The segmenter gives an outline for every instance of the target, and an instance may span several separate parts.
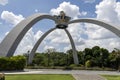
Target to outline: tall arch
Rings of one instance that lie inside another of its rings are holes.
[[[10,57],[8,56],[13,56],[14,53],[18,45],[26,33],[34,24],[43,19],[48,19],[52,20],[56,22],[57,20],[52,16],[46,14],[42,14],[38,13],[36,14],[35,14],[29,17],[22,21],[12,29],[9,33],[4,39],[1,43],[0,46],[0,54],[1,56],[5,56]]]
[[[119,37],[120,37],[120,27],[116,26],[114,26],[114,25],[109,23],[108,25],[108,23],[104,21],[104,22],[100,20],[94,19],[79,19],[71,21],[67,24],[77,23],[82,22],[83,22],[95,24],[103,27],[107,29],[115,34]]]
[[[41,43],[44,38],[51,32],[57,28],[52,28],[54,29],[51,29],[48,31],[43,35],[41,36],[43,37],[39,37],[41,38],[37,41],[29,55],[28,64],[31,64],[34,56],[35,52]],[[73,56],[74,62],[75,64],[79,64],[77,53],[74,42],[72,38],[72,37],[67,29],[64,29],[66,33],[67,34],[70,41],[73,52]]]
[[[77,53],[77,52],[73,39],[71,35],[67,29],[64,29],[66,33],[67,34],[70,41],[73,53],[73,57],[74,61],[75,64],[79,64]]]
[[[36,13],[38,14],[35,14],[29,17],[22,21],[17,25],[16,24],[16,28],[15,26],[4,39],[1,43],[0,46],[0,56],[5,56],[10,57],[8,56],[13,56],[14,53],[18,45],[26,33],[34,24],[43,19],[49,19],[55,21],[55,24],[56,22],[59,26],[59,20],[58,20],[53,16],[48,15],[44,14]],[[63,24],[63,26],[65,26],[67,25],[66,24],[70,25],[69,24],[81,22],[91,23],[99,25],[109,30],[114,33],[118,36],[120,37],[120,28],[112,25],[110,24],[108,24],[102,21],[94,19],[79,19],[71,21],[65,24],[65,25]],[[65,30],[68,36],[69,35],[70,35],[69,32],[68,32]],[[70,36],[68,37],[70,38]]]
[[[40,37],[40,38],[35,44],[32,50],[29,55],[28,64],[31,64],[34,56],[35,54],[35,52],[45,37],[51,32],[56,29],[58,28],[53,28],[49,30]]]

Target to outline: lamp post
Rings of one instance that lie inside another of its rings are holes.
[[[28,50],[26,56],[26,67],[28,65],[28,61],[30,50]]]
[[[83,64],[85,68],[85,52],[83,50]]]
[[[66,54],[67,60],[67,67],[69,64],[69,58],[68,60],[69,54],[68,53]]]
[[[48,65],[49,67],[50,57],[50,51],[51,50],[47,49],[48,61]]]
[[[103,69],[103,53],[102,52],[100,53],[101,59],[101,66]]]

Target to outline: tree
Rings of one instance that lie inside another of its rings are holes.
[[[49,66],[50,61],[51,63],[50,59],[51,55],[50,57],[51,53],[54,53],[56,51],[55,48],[50,48],[46,50],[48,62],[47,61],[48,65]],[[53,61],[53,65],[54,67],[54,63]]]
[[[68,55],[69,64],[74,64],[73,55],[73,50],[71,49],[69,50],[66,51],[66,52]]]
[[[78,51],[78,54],[79,64],[83,64],[84,66],[84,56],[82,51]]]
[[[112,67],[117,69],[120,70],[120,50],[116,48],[115,49],[112,53],[111,53],[109,57],[111,65],[112,65]]]
[[[105,67],[103,66],[107,67],[110,65],[108,65],[109,63],[108,64],[109,60],[109,51],[107,49],[101,48],[100,51],[101,51],[100,55],[101,59],[101,64],[102,66],[100,67]]]
[[[40,65],[41,65],[44,58],[44,57],[43,53],[36,53],[33,60],[33,64]]]

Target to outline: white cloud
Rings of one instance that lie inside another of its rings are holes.
[[[38,9],[35,9],[36,14],[38,11]]]
[[[82,11],[81,14],[82,16],[86,16],[87,14],[87,12],[86,11]]]
[[[39,30],[39,32],[38,30],[34,37],[36,41],[40,38],[41,35],[43,35],[43,32]]]
[[[50,46],[60,49],[58,48],[63,48],[59,50],[65,51],[66,51],[66,50],[71,48],[70,41],[67,35],[64,30],[58,29],[56,30],[50,34],[47,38],[50,42],[51,43]],[[83,37],[81,36],[87,34],[83,31],[85,30],[83,29],[81,24],[71,24],[73,25],[69,25],[68,30],[73,38],[76,45],[76,46],[80,45],[84,45],[85,43]]]
[[[8,4],[8,0],[0,0],[0,4],[4,6],[4,5]]]
[[[101,19],[109,22],[115,24],[119,24],[120,21],[118,17],[118,14],[120,14],[119,9],[119,5],[120,7],[119,2],[116,2],[116,0],[104,0],[101,2],[97,5],[96,4],[96,9],[97,19]]]
[[[67,52],[67,50],[71,49],[71,48],[70,44],[69,46],[64,47],[64,52]]]
[[[119,13],[120,7],[120,2],[117,2],[116,5],[115,11],[117,12],[119,21],[120,21],[120,11]]]
[[[58,44],[68,44],[69,43],[69,39],[68,39],[66,34],[65,36],[65,32],[62,30],[58,29],[56,30],[49,35],[48,36],[47,40],[48,38],[51,42],[53,44],[57,43]]]
[[[86,3],[91,3],[95,2],[95,0],[82,0]]]
[[[46,51],[48,49],[56,49],[52,46],[45,45],[47,46],[44,47],[44,51]]]
[[[64,2],[60,4],[58,8],[54,9],[56,8],[52,9],[51,9],[50,13],[53,15],[58,15],[60,11],[64,11],[66,14],[67,15],[73,18],[75,18],[81,15],[80,10],[79,12],[79,7],[76,5],[74,5],[69,2]]]
[[[106,39],[115,38],[116,36],[111,32],[106,29],[99,26],[98,26],[91,24],[86,24],[86,32],[88,36],[89,39],[97,40],[102,39]]]
[[[7,22],[13,24],[11,25],[16,25],[17,24],[25,18],[23,16],[19,14],[20,15],[16,15],[12,12],[7,11],[3,11],[1,15],[1,18]]]
[[[79,50],[82,50],[87,47],[91,48],[92,47],[98,45],[98,46],[106,48],[111,51],[115,48],[120,48],[120,40],[116,35],[104,28],[103,28],[100,26],[95,25],[86,23],[87,24],[83,25],[85,28],[85,30],[83,29],[84,34],[88,36],[88,37],[89,38],[85,39],[82,38],[85,44],[83,45],[78,45],[75,47]],[[119,17],[120,13],[119,11],[120,7],[120,2],[116,2],[116,0],[103,0],[97,5],[96,6],[96,11],[97,17],[95,18],[102,20],[107,21],[105,22],[111,23],[117,25],[118,25],[120,21],[119,22],[120,16]],[[70,47],[68,46],[66,49],[67,49]],[[76,32],[74,29],[73,32],[75,31]],[[81,34],[80,32],[79,34]]]
[[[5,36],[8,35],[9,32],[7,32],[6,31]]]
[[[41,35],[44,33],[40,31],[40,30],[35,33],[35,31],[34,33],[32,28],[31,28],[24,37],[22,41],[20,43],[15,53],[19,54],[24,53],[26,53],[28,50],[31,51],[36,42],[41,36]],[[44,46],[44,42],[40,45]],[[39,51],[39,50],[38,49],[38,51]]]
[[[68,29],[72,36],[75,42],[76,46],[76,47],[78,50],[82,50],[87,47],[91,47],[90,48],[96,45],[109,49],[110,51],[114,49],[116,46],[116,48],[120,48],[120,40],[116,35],[104,28],[103,28],[100,26],[95,25],[91,24],[83,24],[85,25],[77,24],[72,24],[74,25],[70,25]],[[120,7],[120,2],[116,2],[116,0],[103,0],[97,5],[96,6],[96,11],[95,11],[97,15],[96,18],[101,20],[105,20],[107,22],[112,23],[116,25],[118,25],[120,21],[120,11],[119,13]],[[63,35],[66,33],[58,31],[56,33],[52,33],[55,35],[51,35],[51,41],[52,43],[56,42],[56,44],[61,44],[61,43],[65,44],[66,42],[67,46],[64,46],[64,50],[66,51],[66,50],[71,48],[70,43],[69,45],[69,40],[66,35]],[[60,10],[66,11],[66,6],[65,4],[64,6],[64,8],[60,6],[58,8],[54,9],[51,10],[51,13],[54,14],[58,14]],[[78,18],[79,15],[83,16],[83,15],[87,15],[87,12],[81,12],[81,14],[79,10],[78,14],[80,15],[75,14],[75,16],[72,16]],[[64,2],[64,3],[69,3],[69,6],[73,5],[68,2]],[[70,11],[72,15],[72,11],[67,8],[69,10],[68,13],[70,13]],[[62,5],[62,6],[63,3],[59,4]],[[56,37],[59,36],[59,38]],[[92,0],[88,0],[90,1]],[[85,37],[86,35],[86,39]],[[60,35],[57,35],[58,34]],[[60,36],[61,35],[63,36]]]
[[[32,28],[31,28],[24,37],[22,41],[20,43],[15,53],[19,54],[22,53],[26,53],[27,51],[32,49],[34,42],[34,32],[32,30]]]
[[[86,44],[89,44],[85,46],[92,47],[94,45],[98,45],[105,48],[109,49],[110,51],[114,49],[115,48],[120,48],[120,39],[114,34],[106,29],[99,26],[94,25],[90,24],[86,24],[86,27],[87,31],[86,31],[88,36],[88,40],[86,40]],[[111,23],[115,25],[119,25],[120,19],[119,20],[120,16],[119,18],[120,11],[119,13],[120,6],[120,2],[116,2],[116,0],[103,0],[97,5],[96,6],[96,11],[97,17],[95,18],[102,20],[107,21],[105,22]]]

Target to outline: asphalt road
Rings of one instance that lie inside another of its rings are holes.
[[[100,75],[98,74],[103,75],[120,75],[120,72],[116,71],[98,71],[84,70],[66,70],[52,69],[26,69],[23,71],[12,71],[4,72],[2,73],[9,74],[87,74],[87,75],[91,74],[95,75],[93,74],[97,75],[95,74]]]

